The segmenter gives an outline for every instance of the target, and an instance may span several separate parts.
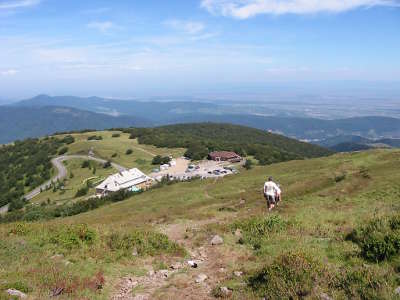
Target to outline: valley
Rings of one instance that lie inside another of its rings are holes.
[[[365,152],[337,154],[328,156],[273,163],[266,166],[255,165],[249,170],[241,168],[239,174],[218,178],[166,184],[115,202],[109,202],[77,214],[4,223],[0,225],[0,260],[2,267],[0,278],[2,290],[13,288],[23,292],[33,299],[46,299],[55,295],[60,299],[78,298],[103,299],[212,299],[220,298],[247,299],[298,297],[299,293],[309,298],[320,298],[326,295],[335,299],[378,297],[382,299],[394,299],[397,286],[399,256],[397,250],[389,256],[375,260],[364,254],[363,246],[349,236],[375,220],[391,222],[399,213],[400,152],[396,150],[371,150]],[[89,168],[81,168],[90,150],[92,155],[125,167],[136,167],[149,171],[155,167],[150,164],[155,154],[181,157],[187,150],[183,148],[162,148],[142,143],[132,135],[138,132],[100,131],[61,135],[54,137],[61,140],[73,135],[74,140],[63,155],[75,158],[63,161],[68,173],[63,189],[51,189],[40,194],[24,209],[31,213],[66,207],[83,201],[95,191],[91,188],[86,196],[75,196],[86,180],[94,177],[98,180],[116,172],[113,168],[104,168],[102,162],[92,161]],[[262,186],[268,176],[273,176],[283,189],[283,202],[272,212],[268,212],[262,193]],[[377,226],[376,240],[370,242],[380,243],[380,235],[390,234],[397,238],[397,231],[380,233]],[[177,135],[188,134],[175,127],[174,131]],[[196,127],[189,127],[202,140]],[[165,133],[155,131],[152,137]],[[127,149],[133,149],[132,153],[127,156]],[[213,245],[211,240],[221,239]],[[285,268],[291,268],[289,275]]]

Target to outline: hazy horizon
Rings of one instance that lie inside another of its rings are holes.
[[[325,1],[214,0],[162,1],[108,1],[0,0],[0,100],[17,100],[41,94],[124,98],[180,96],[217,98],[232,95],[238,97],[268,95],[287,95],[348,96],[399,97],[400,60],[398,56],[400,49],[400,17],[399,0]]]

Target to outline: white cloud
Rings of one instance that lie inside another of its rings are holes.
[[[400,0],[202,0],[201,6],[213,14],[219,14],[224,16],[228,16],[240,19],[246,19],[261,14],[281,15],[284,14],[309,14],[327,12],[337,13],[359,8],[367,8],[375,6],[400,6]]]
[[[40,0],[13,0],[8,1],[0,2],[0,10],[9,10],[27,7],[33,6],[38,4],[42,1]]]
[[[0,71],[0,75],[5,76],[13,76],[17,74],[18,72],[17,70],[13,69],[10,69],[6,70]]]
[[[88,28],[97,30],[101,32],[102,33],[106,33],[111,30],[121,28],[113,23],[114,22],[109,21],[105,21],[103,22],[92,22],[88,24],[87,25]]]
[[[198,34],[204,31],[205,27],[204,23],[199,22],[187,21],[178,20],[174,19],[175,20],[169,20],[165,22],[165,26],[166,25],[176,30],[189,34],[193,35]]]

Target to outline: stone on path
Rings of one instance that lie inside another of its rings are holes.
[[[188,263],[192,268],[197,268],[198,266],[198,265],[195,261],[191,260],[189,260]]]
[[[14,289],[8,289],[7,292],[10,296],[12,296],[20,298],[27,298],[27,295],[24,293],[18,290]]]
[[[205,281],[206,279],[207,281],[208,276],[202,273],[203,274],[199,274],[196,278],[195,282],[197,283],[201,283]]]
[[[235,271],[234,274],[236,277],[241,277],[243,274],[243,272],[239,271]]]
[[[215,235],[212,239],[211,241],[211,245],[218,245],[223,244],[223,240],[219,235]]]
[[[220,287],[220,292],[221,290],[222,295],[226,296],[230,296],[232,293],[232,292],[229,288],[225,287]]]
[[[395,289],[395,294],[400,295],[400,286]]]
[[[324,300],[333,300],[333,298],[332,298],[328,295],[325,293],[321,293],[320,296],[321,299]]]

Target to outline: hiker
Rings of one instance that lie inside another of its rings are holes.
[[[274,183],[272,177],[269,177],[267,181],[265,182],[264,187],[264,197],[266,198],[268,206],[269,211],[270,211],[274,208],[276,204],[276,200],[278,199],[278,191],[279,193],[279,199],[281,190],[280,189],[275,182]]]

